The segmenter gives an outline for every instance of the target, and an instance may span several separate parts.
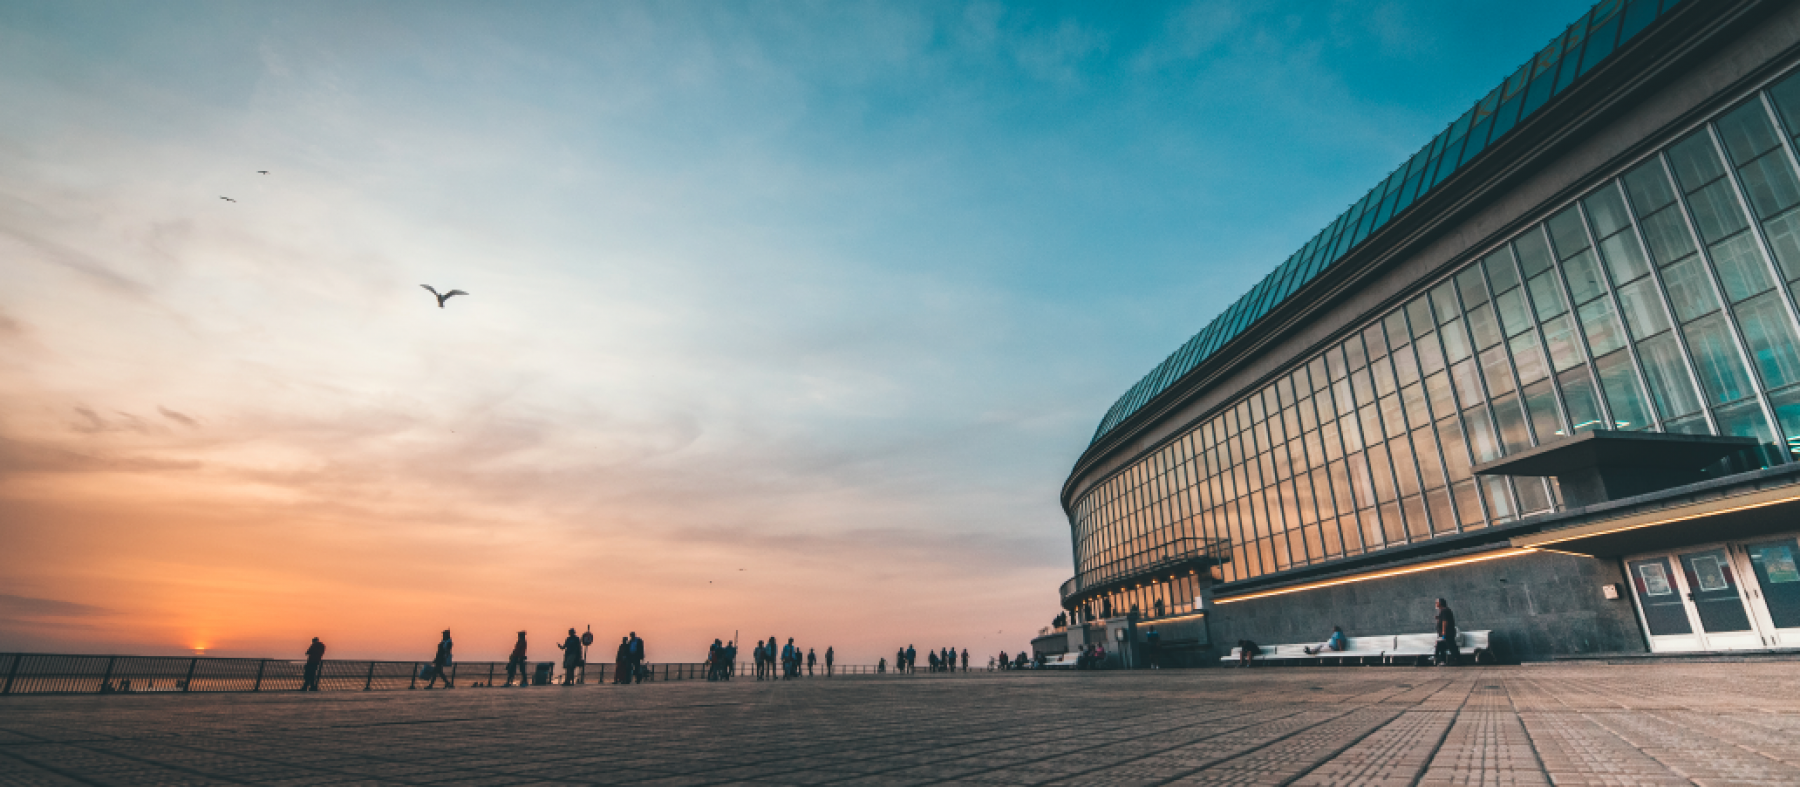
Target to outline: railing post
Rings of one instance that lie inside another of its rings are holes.
[[[490,664],[487,681],[487,687],[492,687],[494,677],[495,663],[493,662],[488,662]]]
[[[13,659],[9,668],[4,687],[0,687],[0,696],[9,695],[12,687],[19,667],[23,659],[23,654],[13,654]]]
[[[452,670],[447,679],[447,687],[453,686],[454,681],[461,663],[457,662],[452,662]]]
[[[372,684],[372,680],[376,665],[376,662],[370,661],[365,681],[364,691],[368,691],[371,690]]]
[[[267,663],[267,659],[260,660],[252,691],[255,692],[260,692],[260,685],[264,672]]]
[[[190,667],[184,680],[182,687],[184,693],[188,691],[191,686],[192,679],[197,667],[198,659],[197,657],[190,660]]]
[[[107,667],[103,676],[101,691],[105,691],[110,685],[110,677],[113,671],[117,656],[111,656],[108,661]]]

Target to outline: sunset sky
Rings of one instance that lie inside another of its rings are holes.
[[[424,658],[447,626],[463,659],[502,658],[519,628],[546,659],[565,628],[591,626],[602,644],[638,630],[656,661],[697,661],[712,638],[781,636],[863,665],[904,645],[1019,651],[1057,612],[1057,586],[1073,572],[1058,488],[1107,407],[1128,386],[1582,12],[1578,2],[865,3],[861,2],[123,3],[10,0],[0,13],[0,650],[294,656],[319,635],[335,657]],[[419,283],[469,291],[440,309]]]

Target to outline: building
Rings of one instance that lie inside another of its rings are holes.
[[[1160,624],[1166,657],[1218,659],[1206,644],[1318,642],[1338,624],[1353,636],[1430,632],[1433,598],[1448,597],[1465,629],[1490,629],[1501,656],[1531,661],[1579,654],[1764,649],[1800,647],[1800,243],[1800,4],[1755,0],[1610,0],[1600,2],[1129,390],[1107,413],[1063,486],[1076,574],[1060,590],[1070,630],[1039,645],[1140,638],[1143,626]]]

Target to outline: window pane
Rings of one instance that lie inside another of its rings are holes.
[[[1523,334],[1512,339],[1509,344],[1521,382],[1527,384],[1547,377],[1549,373],[1537,334],[1533,332]]]
[[[1666,420],[1698,412],[1701,406],[1673,333],[1667,333],[1639,343],[1638,352],[1659,413]]]
[[[1742,402],[1715,408],[1714,413],[1721,435],[1733,436],[1752,437],[1767,443],[1772,441],[1771,434],[1759,403],[1754,399],[1748,399]]]
[[[1471,353],[1471,347],[1461,319],[1456,319],[1445,324],[1439,333],[1443,340],[1445,350],[1446,360],[1451,363],[1457,362],[1469,357]]]
[[[1532,327],[1533,321],[1526,305],[1524,291],[1520,289],[1514,289],[1495,298],[1501,321],[1507,335],[1515,335]]]
[[[1416,384],[1402,389],[1400,394],[1403,406],[1406,412],[1407,421],[1414,425],[1422,425],[1430,423],[1432,419],[1427,404],[1424,385]]]
[[[1752,159],[1776,146],[1779,142],[1770,124],[1766,113],[1760,101],[1753,99],[1724,116],[1716,123],[1720,138],[1732,159],[1739,163]]]
[[[1523,391],[1523,402],[1537,440],[1541,443],[1551,441],[1563,435],[1563,428],[1558,414],[1555,394],[1548,379],[1527,387]]]
[[[1391,355],[1394,365],[1397,382],[1403,387],[1412,384],[1420,379],[1421,375],[1411,344],[1395,348]]]
[[[1396,482],[1401,496],[1411,496],[1419,493],[1421,489],[1417,473],[1416,461],[1409,440],[1403,436],[1392,441],[1388,444],[1395,469]]]
[[[1400,395],[1390,395],[1381,398],[1379,404],[1381,411],[1381,419],[1385,427],[1383,434],[1387,439],[1405,433],[1407,427]]]
[[[1537,316],[1540,321],[1565,313],[1566,309],[1556,278],[1553,273],[1545,273],[1528,280],[1527,287]]]
[[[1719,240],[1740,231],[1748,226],[1747,221],[1729,182],[1725,180],[1720,180],[1692,194],[1688,200],[1695,219],[1695,225],[1702,239],[1709,243]]]
[[[1772,388],[1800,381],[1800,341],[1778,293],[1770,293],[1736,307],[1734,311],[1750,354],[1767,387]]]
[[[1576,368],[1560,374],[1558,378],[1574,433],[1578,433],[1600,428],[1604,425],[1602,419],[1598,400],[1592,380],[1585,368]]]
[[[1408,534],[1415,540],[1430,537],[1430,526],[1423,499],[1416,497],[1403,500],[1401,505],[1406,517]]]
[[[1605,354],[1624,346],[1625,340],[1610,299],[1598,299],[1579,308],[1578,313],[1592,353],[1597,356]]]
[[[1548,246],[1540,232],[1533,230],[1526,233],[1514,240],[1513,247],[1526,277],[1534,276],[1550,269],[1552,265]]]
[[[1494,417],[1497,423],[1500,441],[1506,453],[1511,454],[1532,447],[1523,407],[1515,394],[1494,399],[1492,406]]]
[[[1440,372],[1425,379],[1425,387],[1429,396],[1431,411],[1434,418],[1441,418],[1455,413],[1457,409],[1448,373]]]
[[[1438,423],[1437,434],[1441,448],[1441,454],[1450,478],[1457,480],[1470,477],[1470,465],[1467,451],[1457,419],[1447,419]],[[1425,480],[1428,487],[1436,485],[1437,479],[1428,474]]]
[[[1445,368],[1445,360],[1435,333],[1428,333],[1416,340],[1414,346],[1419,358],[1421,370],[1424,374],[1429,375]]]
[[[1559,372],[1580,364],[1583,358],[1574,329],[1574,323],[1566,316],[1561,316],[1544,322],[1543,329],[1553,367]]]
[[[1714,314],[1685,326],[1683,330],[1693,357],[1697,374],[1709,400],[1714,404],[1735,401],[1751,394],[1750,382],[1739,358],[1727,325],[1721,315]]]
[[[1495,522],[1505,522],[1515,518],[1517,510],[1513,503],[1512,493],[1505,477],[1490,477],[1482,478],[1481,487]]]
[[[1397,496],[1394,486],[1394,477],[1385,445],[1377,445],[1370,448],[1366,453],[1371,471],[1373,487],[1377,498],[1382,501],[1395,500]]]
[[[1765,232],[1784,277],[1790,280],[1800,277],[1800,210],[1793,210],[1764,223]]]
[[[1622,232],[1602,241],[1600,245],[1601,254],[1614,283],[1619,284],[1636,279],[1649,271],[1649,266],[1638,244],[1635,234],[1630,232]]]
[[[1486,398],[1483,394],[1477,364],[1472,360],[1467,360],[1451,367],[1452,379],[1460,402],[1464,407],[1481,402]]]
[[[1800,184],[1795,177],[1784,152],[1778,151],[1763,156],[1739,169],[1743,189],[1759,219],[1767,218],[1794,206],[1800,199]]]
[[[1423,428],[1412,432],[1412,439],[1415,458],[1419,468],[1423,485],[1428,488],[1442,486],[1447,483],[1442,457],[1434,437],[1435,430],[1431,428]],[[1454,428],[1454,421],[1445,421],[1449,428]]]
[[[1703,129],[1694,133],[1671,148],[1668,155],[1677,180],[1685,191],[1691,192],[1722,175],[1724,171],[1706,131]]]
[[[1487,294],[1479,266],[1472,265],[1466,268],[1455,277],[1455,282],[1465,310],[1471,309],[1487,301]]]
[[[1671,266],[1664,271],[1664,282],[1669,298],[1678,319],[1684,323],[1718,309],[1718,301],[1705,272],[1697,258],[1692,258],[1684,262]]]
[[[1583,204],[1593,225],[1596,236],[1604,237],[1612,234],[1625,226],[1629,223],[1624,204],[1617,189],[1609,184],[1583,200]]]
[[[1674,196],[1659,160],[1653,158],[1634,169],[1623,178],[1629,199],[1638,216],[1645,216],[1673,202]]]
[[[1507,248],[1503,247],[1484,259],[1483,266],[1486,270],[1492,291],[1496,293],[1503,292],[1519,284],[1518,274]]]
[[[1575,303],[1580,304],[1601,296],[1605,293],[1598,266],[1591,251],[1584,250],[1564,262],[1564,272],[1571,296]]]
[[[1474,480],[1458,483],[1452,489],[1455,499],[1457,511],[1460,515],[1460,521],[1464,530],[1469,530],[1484,527],[1486,523],[1477,492],[1477,486]]]
[[[1493,346],[1501,341],[1503,337],[1495,318],[1490,304],[1485,303],[1468,312],[1467,322],[1477,349]]]
[[[1463,420],[1469,447],[1476,463],[1491,461],[1501,456],[1500,446],[1492,424],[1489,420],[1488,407],[1478,406],[1465,412]]]
[[[1448,491],[1440,489],[1430,491],[1424,496],[1428,507],[1434,533],[1441,534],[1455,532],[1458,527]]]
[[[1679,208],[1670,207],[1640,221],[1647,247],[1658,264],[1666,265],[1693,253],[1695,246]]]
[[[1727,296],[1733,303],[1768,290],[1774,285],[1755,240],[1750,233],[1745,233],[1710,247],[1715,267]]]
[[[1645,279],[1619,288],[1617,292],[1627,325],[1633,336],[1641,337],[1653,335],[1668,329],[1670,325],[1653,279]]]
[[[1640,430],[1652,426],[1647,404],[1628,353],[1616,352],[1602,358],[1596,359],[1595,364],[1612,416],[1614,430]]]
[[[1778,441],[1788,452],[1791,457],[1800,457],[1800,385],[1770,393],[1769,397],[1778,424],[1780,437]]]
[[[1505,348],[1495,347],[1482,353],[1480,357],[1480,362],[1490,395],[1496,396],[1510,392],[1514,387],[1511,368]]]
[[[1551,218],[1546,224],[1558,257],[1566,259],[1577,252],[1588,248],[1587,236],[1577,209],[1571,206]]]

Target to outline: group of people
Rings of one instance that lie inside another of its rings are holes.
[[[734,673],[737,654],[738,649],[734,640],[726,644],[720,639],[716,638],[709,647],[706,663],[707,667],[707,681],[730,680]]]
[[[1457,644],[1458,631],[1455,615],[1444,598],[1437,598],[1434,605],[1435,612],[1434,631],[1436,635],[1432,660],[1433,666],[1456,666],[1460,660],[1460,651]],[[1334,626],[1331,635],[1317,646],[1308,646],[1302,649],[1309,655],[1348,650],[1348,641],[1341,627]],[[1261,654],[1261,649],[1255,642],[1246,639],[1238,641],[1238,666],[1247,667],[1252,665],[1256,656]]]
[[[960,652],[954,648],[944,648],[939,651],[927,651],[929,672],[956,672]],[[912,674],[916,672],[917,651],[911,644],[896,651],[895,672],[903,674]],[[965,647],[960,654],[961,671],[967,672],[969,667],[969,653]],[[884,657],[877,665],[878,673],[886,673],[886,661]]]
[[[759,641],[753,652],[756,680],[802,678],[802,668],[806,676],[814,675],[820,660],[814,649],[809,648],[803,649],[795,644],[794,638],[790,637],[785,645],[778,645],[777,639],[771,636],[766,643]],[[829,646],[823,658],[824,674],[828,677],[835,675],[835,650]]]

